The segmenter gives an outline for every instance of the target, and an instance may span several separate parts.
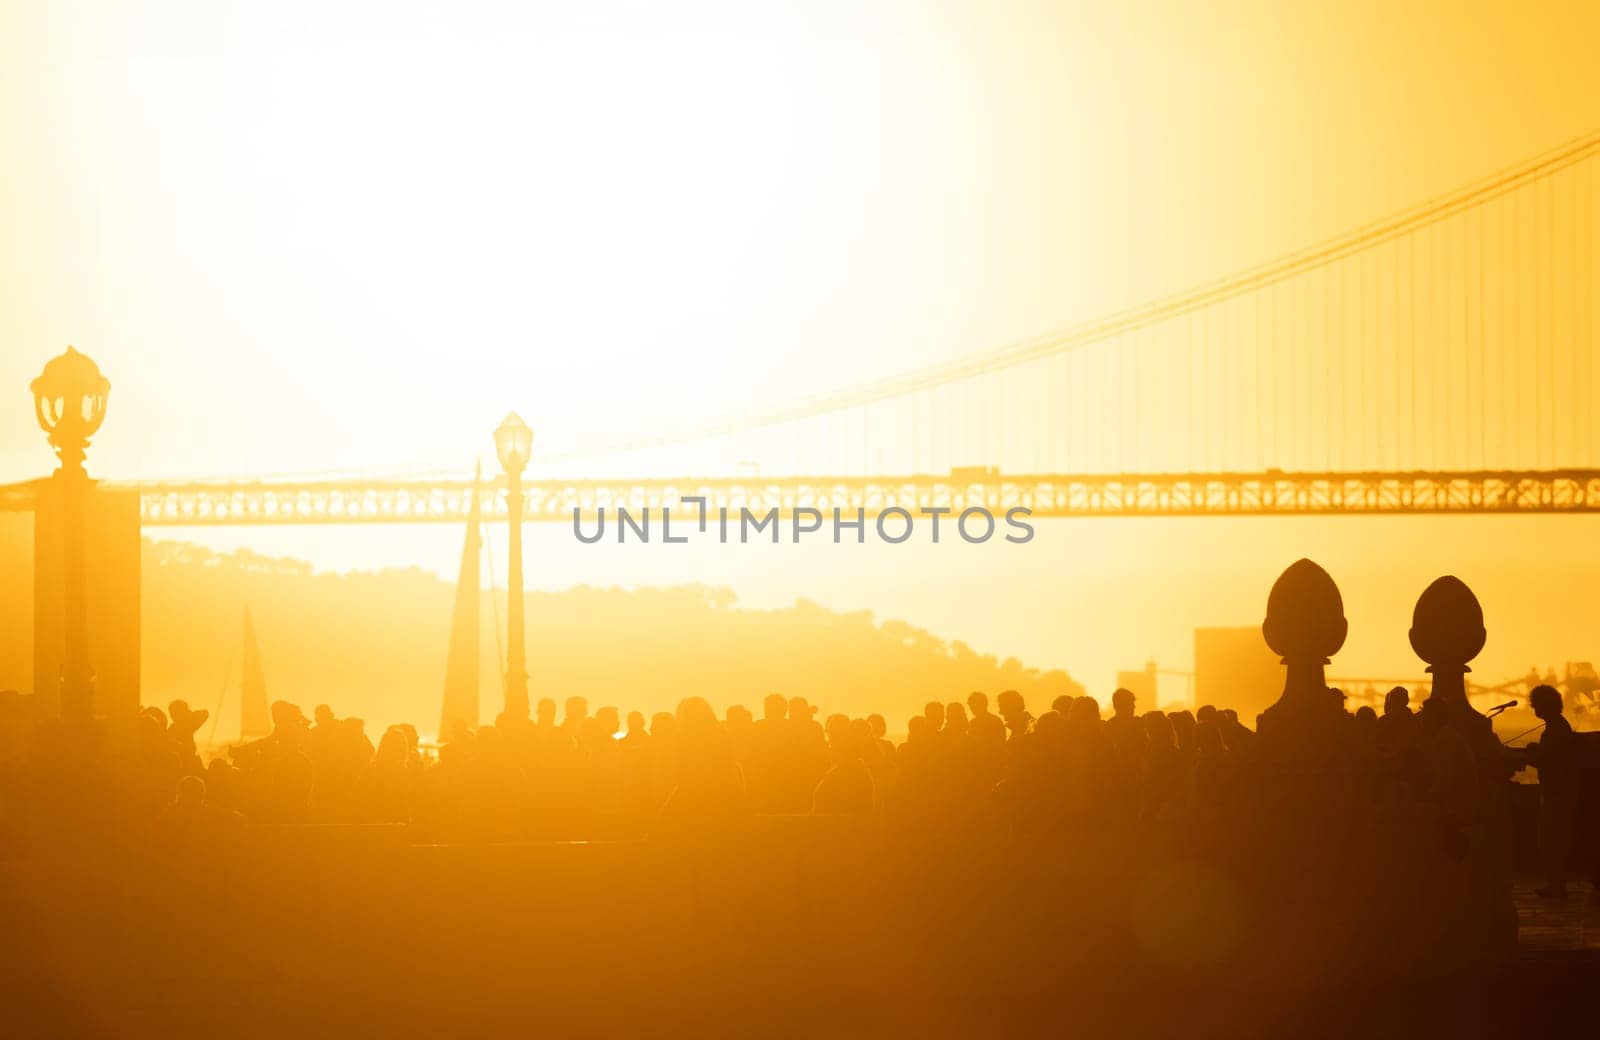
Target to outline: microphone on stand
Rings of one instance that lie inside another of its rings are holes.
[[[1491,708],[1486,714],[1490,716],[1496,715],[1510,708],[1517,706],[1519,702],[1516,700],[1511,700]]]

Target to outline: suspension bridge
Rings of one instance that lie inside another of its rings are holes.
[[[1054,333],[768,407],[545,457],[523,484],[529,521],[561,521],[609,507],[661,509],[697,497],[713,508],[863,510],[1023,506],[1038,516],[1110,516],[1440,513],[1586,513],[1600,510],[1600,455],[1594,418],[1597,164],[1599,131],[1384,219],[1268,263]],[[476,502],[487,518],[505,515],[498,485],[435,475],[427,478],[137,482],[105,485],[137,491],[145,526],[459,522]],[[0,509],[30,509],[33,484],[0,489]]]

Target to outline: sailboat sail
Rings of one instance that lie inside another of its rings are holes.
[[[450,740],[459,723],[475,730],[479,723],[479,615],[480,581],[479,560],[481,543],[479,474],[475,474],[474,485],[453,608],[450,639],[446,663],[443,701],[438,739],[441,743]]]
[[[247,607],[243,621],[243,655],[241,689],[241,737],[250,738],[268,735],[271,730],[270,711],[258,644],[250,613]]]

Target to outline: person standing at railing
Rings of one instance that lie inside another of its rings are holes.
[[[1578,752],[1577,738],[1564,714],[1561,695],[1554,687],[1541,684],[1531,691],[1529,701],[1534,714],[1545,724],[1542,739],[1528,746],[1529,763],[1538,771],[1540,800],[1539,821],[1539,845],[1547,883],[1537,891],[1545,899],[1562,900],[1566,898],[1566,874],[1571,851],[1573,823],[1579,795]]]

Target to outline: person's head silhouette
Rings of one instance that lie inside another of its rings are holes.
[[[1074,700],[1066,717],[1068,722],[1076,728],[1092,730],[1101,722],[1100,708],[1096,699],[1090,696],[1084,696]]]
[[[1561,694],[1552,685],[1540,684],[1529,693],[1529,705],[1535,716],[1546,722],[1563,714],[1563,700]]]
[[[201,777],[190,775],[180,778],[176,786],[174,802],[178,809],[192,812],[197,811],[203,806],[206,794],[206,783]]]
[[[699,696],[691,696],[680,700],[675,717],[679,732],[686,737],[702,737],[718,731],[718,721],[713,710],[705,699]]]
[[[202,709],[198,711],[190,709],[184,700],[176,700],[170,703],[171,728],[175,736],[185,740],[190,739],[209,718],[209,711]]]
[[[296,705],[286,701],[275,701],[270,708],[270,715],[273,721],[274,733],[281,736],[292,735],[307,728],[307,722],[300,708]]]
[[[828,716],[825,723],[825,735],[829,746],[837,746],[845,740],[848,734],[850,721],[848,716],[836,713]]]
[[[1145,735],[1151,747],[1164,751],[1176,751],[1178,747],[1177,734],[1171,719],[1161,711],[1149,711],[1141,718]]]

